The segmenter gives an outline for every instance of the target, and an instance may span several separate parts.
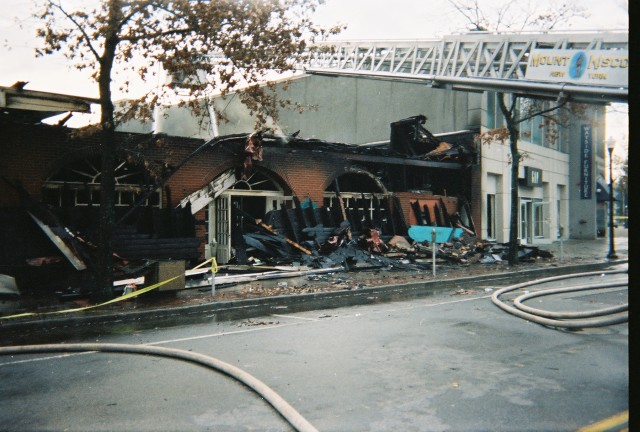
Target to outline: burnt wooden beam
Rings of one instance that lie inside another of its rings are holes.
[[[185,158],[177,164],[173,166],[171,170],[166,173],[157,183],[151,187],[148,187],[146,193],[142,194],[129,210],[115,222],[115,226],[119,225],[127,219],[135,209],[143,205],[146,201],[158,188],[162,188],[168,181],[179,169],[204,150],[208,148],[214,148],[222,143],[236,140],[248,137],[250,134],[245,133],[241,134],[228,135],[223,137],[216,137],[204,143]]]
[[[334,221],[333,225],[334,227],[338,227],[342,221],[346,220],[346,213],[343,213],[341,206],[337,205],[331,205],[330,209],[333,221]],[[336,204],[340,204],[338,202],[339,198],[335,198],[336,202]]]
[[[373,211],[373,216],[372,220],[374,227],[380,229],[381,233],[384,234],[385,228],[383,222],[383,217],[381,207],[381,203],[378,197],[374,196],[372,199]]]
[[[471,209],[469,204],[465,199],[464,206],[464,207],[468,215],[469,221],[471,226],[470,227],[474,234],[478,234],[477,233],[472,216]]]
[[[443,221],[446,227],[453,227],[453,224],[447,210],[443,200],[441,196],[439,199],[440,204],[440,208],[442,212],[443,217]]]
[[[438,204],[434,204],[434,214],[435,218],[436,226],[443,226],[443,221],[440,210]]]
[[[407,231],[407,224],[405,220],[402,208],[400,201],[398,197],[394,195],[392,198],[393,202],[393,211],[395,223],[396,224],[395,229],[396,230],[395,234],[400,235],[405,235]]]
[[[392,201],[387,199],[386,211],[389,230],[390,231],[392,235],[398,235],[398,234],[400,230],[397,223],[396,218],[395,218],[393,209],[394,205]]]
[[[296,236],[296,232],[294,228],[293,223],[290,217],[289,211],[285,203],[281,203],[281,214],[284,227],[285,230],[284,235],[288,237],[297,240],[299,239]]]
[[[426,205],[423,205],[424,214],[426,222],[426,225],[431,226],[432,224],[432,220],[431,220],[429,207],[425,204]]]
[[[352,206],[346,209],[349,220],[353,228],[353,231],[358,232],[362,232],[362,217],[358,207],[357,200],[352,200]]]
[[[337,178],[334,180],[335,186],[335,188],[339,206],[340,209],[342,214],[342,222],[348,221],[350,225],[351,223],[347,214],[348,209],[345,208],[344,202],[342,199],[340,191],[338,179]],[[350,240],[352,238],[351,229],[347,229],[347,236]]]
[[[410,205],[416,219],[416,224],[419,225],[425,225],[426,221],[423,217],[423,215],[419,205],[419,202],[417,200],[411,202]]]
[[[369,208],[370,207],[369,202],[364,196],[364,194],[361,194],[361,197],[359,201],[359,206],[362,207],[363,211],[363,216],[365,224],[370,228],[372,228],[372,218],[370,213]]]
[[[298,223],[300,231],[301,231],[305,228],[309,227],[314,225],[312,225],[308,224],[299,199],[295,194],[293,197],[293,201],[295,205],[295,214],[298,221]]]

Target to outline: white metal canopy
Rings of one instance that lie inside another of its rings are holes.
[[[418,81],[426,81],[430,86],[471,91],[498,91],[522,93],[533,96],[556,97],[561,91],[577,100],[594,103],[628,102],[628,77],[623,84],[607,82],[606,77],[602,79],[602,84],[587,83],[559,73],[557,80],[543,81],[526,77],[531,54],[545,50],[550,53],[563,50],[569,54],[581,52],[595,52],[627,57],[623,73],[628,74],[628,31],[604,31],[600,32],[535,32],[501,33],[477,32],[445,36],[441,39],[421,40],[383,40],[323,42],[319,44],[321,50],[310,54],[302,67],[309,74],[354,75],[386,79]],[[621,65],[618,61],[615,66],[620,69]]]

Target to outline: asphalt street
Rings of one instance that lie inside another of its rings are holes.
[[[64,341],[141,344],[177,348],[212,356],[245,370],[280,394],[320,431],[573,431],[629,409],[628,324],[571,331],[541,326],[506,313],[489,300],[494,287],[475,284],[464,290],[449,291],[418,299],[260,317],[239,320],[130,332],[96,338],[80,338]],[[292,428],[256,395],[230,378],[193,365],[158,357],[97,353],[0,356],[0,424],[3,430],[28,431],[38,430],[183,431],[286,431]],[[567,310],[584,310],[627,302],[627,290],[621,287],[594,292],[573,293],[531,300],[536,306]],[[600,282],[626,278],[626,274],[588,278]],[[584,283],[586,279],[561,284]]]

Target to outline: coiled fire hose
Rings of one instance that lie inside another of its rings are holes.
[[[622,323],[628,321],[628,313],[622,313],[628,311],[628,303],[600,309],[580,312],[576,311],[564,311],[558,312],[546,311],[526,306],[523,302],[531,298],[563,293],[590,290],[605,289],[622,286],[628,286],[628,282],[597,283],[559,288],[545,289],[521,295],[514,300],[512,306],[502,301],[499,297],[504,294],[524,288],[540,284],[573,278],[628,273],[628,269],[603,272],[599,271],[558,276],[534,280],[506,287],[496,291],[492,295],[492,303],[509,313],[519,317],[542,325],[561,328],[570,328],[574,329],[600,327]]]
[[[222,373],[242,383],[263,398],[298,432],[318,432],[316,428],[312,425],[299,413],[280,396],[265,384],[246,372],[234,366],[212,357],[197,353],[178,349],[144,345],[100,343],[74,343],[70,344],[49,344],[0,347],[0,355],[35,354],[58,352],[102,352],[151,355],[190,362]]]

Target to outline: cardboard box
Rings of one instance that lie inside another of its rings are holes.
[[[163,285],[158,288],[159,291],[164,291],[181,290],[185,288],[185,260],[158,260],[152,265],[152,270],[145,280],[149,281],[146,284],[147,286],[158,283],[179,275],[179,277]]]

